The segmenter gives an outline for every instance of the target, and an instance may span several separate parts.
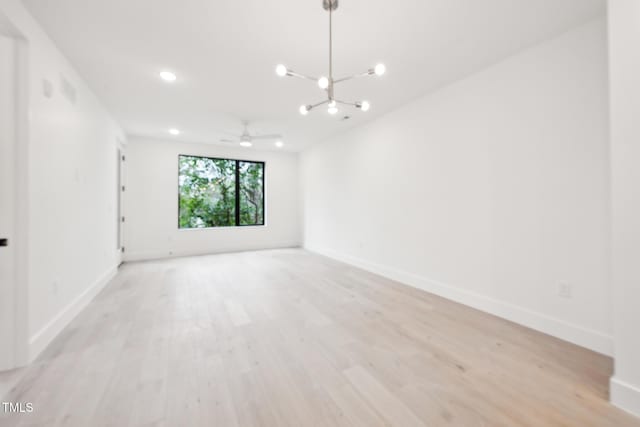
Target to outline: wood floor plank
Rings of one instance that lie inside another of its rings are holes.
[[[380,415],[392,425],[411,427],[425,427],[425,424],[406,406],[365,369],[360,366],[355,366],[343,372],[358,391]]]

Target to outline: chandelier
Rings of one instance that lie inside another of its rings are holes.
[[[338,112],[338,104],[354,107],[363,111],[369,110],[371,104],[367,101],[347,102],[335,98],[335,85],[355,78],[377,75],[382,76],[386,70],[385,64],[379,64],[363,73],[353,75],[336,79],[333,76],[333,58],[332,51],[333,47],[332,30],[332,14],[338,7],[338,0],[323,0],[323,7],[329,14],[329,75],[316,78],[301,74],[294,71],[281,64],[276,66],[276,74],[281,77],[287,76],[300,78],[316,82],[320,88],[326,91],[327,99],[314,104],[302,105],[299,110],[302,115],[307,115],[311,110],[323,105],[327,104],[329,114],[334,115]]]

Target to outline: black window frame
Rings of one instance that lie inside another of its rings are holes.
[[[266,161],[247,160],[219,157],[213,157],[200,155],[182,154],[178,154],[178,167],[177,180],[178,184],[177,189],[178,200],[177,213],[177,220],[178,230],[196,230],[239,227],[263,227],[266,223],[266,213],[265,209],[266,191],[265,183],[266,169]],[[235,162],[235,225],[227,225],[208,227],[180,227],[180,157],[201,158],[211,160],[218,160],[231,161]],[[262,164],[262,222],[258,224],[241,224],[240,201],[240,170],[239,163],[245,163]]]

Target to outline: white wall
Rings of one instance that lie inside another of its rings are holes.
[[[306,150],[301,156],[304,214],[304,244],[309,249],[332,256],[608,354],[612,353],[608,250],[609,246],[606,43],[604,19],[598,19],[521,53],[475,75],[422,98],[367,125]],[[564,280],[572,285],[572,299],[559,298],[557,284]]]
[[[124,138],[122,132],[69,63],[18,0],[2,0],[0,8],[25,39],[28,51],[28,98],[29,120],[27,141],[28,182],[25,194],[28,199],[28,325],[30,359],[36,356],[77,313],[115,272],[119,261],[119,255],[116,251],[116,140]],[[63,77],[76,89],[75,105],[63,96],[62,85]],[[43,80],[51,82],[54,94],[49,98],[43,94]]]
[[[249,150],[216,145],[194,144],[165,140],[131,138],[127,148],[125,207],[126,214],[125,231],[125,260],[137,260],[186,255],[296,246],[300,245],[298,155],[293,153]],[[266,226],[248,227],[233,227],[187,230],[178,230],[178,154],[198,155],[246,160],[265,161],[266,211]]]
[[[612,181],[614,307],[615,374],[611,382],[611,398],[613,403],[640,416],[640,292],[640,60],[640,3],[636,0],[610,0],[609,5],[609,36],[611,108],[611,159]]]

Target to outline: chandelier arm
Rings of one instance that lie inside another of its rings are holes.
[[[305,110],[307,113],[319,106],[329,103],[330,102],[328,99],[314,104],[311,104],[304,106]]]
[[[330,101],[329,100],[326,100],[319,102],[315,104],[310,105],[310,109],[315,108],[321,105],[326,104]]]
[[[370,76],[374,74],[374,70],[369,70],[365,72],[353,75],[334,80],[333,83],[338,83],[358,78]]]
[[[357,107],[357,103],[353,102],[349,102],[338,100],[336,98],[335,102],[339,104],[346,105],[350,106]]]
[[[318,79],[313,77],[298,73],[294,71],[290,70],[288,70],[287,75],[288,76],[300,78],[317,82]]]

